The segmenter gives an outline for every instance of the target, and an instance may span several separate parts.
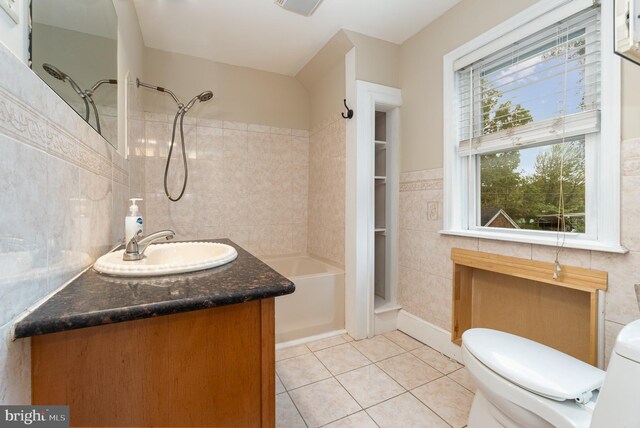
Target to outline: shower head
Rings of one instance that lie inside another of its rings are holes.
[[[200,102],[204,102],[208,101],[213,98],[213,93],[210,91],[206,91],[202,93],[198,96]]]
[[[56,67],[50,64],[46,63],[45,62],[42,66],[45,71],[50,75],[58,80],[63,81],[65,81],[68,77],[67,75]]]
[[[56,79],[64,82],[68,82],[79,96],[84,99],[85,95],[79,85],[69,76],[56,67],[45,62],[42,66],[45,71],[50,75]]]
[[[205,91],[200,94],[196,96],[187,103],[183,109],[184,112],[188,111],[194,105],[196,101],[205,102],[211,100],[213,97],[213,93],[210,91]]]

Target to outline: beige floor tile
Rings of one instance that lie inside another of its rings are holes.
[[[330,373],[312,353],[276,362],[276,371],[285,388],[289,391],[296,388],[331,377]]]
[[[410,351],[418,348],[424,344],[415,339],[398,330],[396,330],[391,332],[385,333],[383,335],[404,349]]]
[[[276,351],[276,361],[280,361],[286,359],[296,357],[302,355],[309,354],[311,351],[304,345],[297,346],[283,349]]]
[[[404,392],[405,390],[390,377],[375,365],[370,365],[336,376],[336,378],[353,397],[363,408],[367,408]]]
[[[285,392],[285,388],[277,375],[276,373],[275,380],[276,394],[281,394],[279,393]]]
[[[307,428],[301,416],[287,393],[284,393],[276,395],[276,428]]]
[[[460,369],[449,374],[448,377],[452,379],[467,389],[474,393],[476,392],[476,386],[474,381],[467,369],[464,367]]]
[[[443,377],[413,390],[412,392],[416,397],[450,424],[455,427],[462,427],[466,425],[474,394],[447,377]]]
[[[352,337],[348,334],[344,334],[340,336],[347,342],[351,342],[354,341],[353,337]]]
[[[373,421],[365,411],[361,411],[345,418],[341,419],[330,424],[325,426],[327,428],[378,428],[377,424]]]
[[[316,341],[309,343],[306,346],[313,352],[317,351],[342,344],[346,343],[346,341],[341,335],[332,337]]]
[[[361,408],[341,385],[337,382],[335,378],[330,378],[295,390],[290,393],[292,398],[305,421],[309,427],[316,427],[321,426],[342,418],[348,415],[358,412]]]
[[[382,335],[371,338],[353,342],[353,345],[362,353],[373,362],[375,362],[400,354],[406,351]]]
[[[317,357],[333,375],[336,375],[371,364],[371,362],[349,343],[344,343],[344,344],[319,351],[315,353]]]
[[[433,368],[415,356],[409,353],[405,353],[379,362],[376,364],[402,386],[407,389],[412,389],[443,376],[443,374]]]
[[[459,369],[462,365],[427,346],[423,346],[415,350],[411,351],[414,355],[441,372],[447,374]]]
[[[447,424],[432,411],[419,401],[419,400],[409,393],[405,393],[375,406],[367,410],[370,417],[382,428],[414,427],[418,428],[448,428]]]

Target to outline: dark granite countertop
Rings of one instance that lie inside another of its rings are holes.
[[[208,241],[224,243],[235,247],[239,255],[234,261],[222,266],[198,272],[143,278],[111,277],[99,274],[92,269],[88,270],[54,295],[15,325],[15,338],[21,338],[75,329],[173,314],[279,296],[293,293],[296,287],[291,281],[276,272],[252,255],[228,239],[208,240]]]

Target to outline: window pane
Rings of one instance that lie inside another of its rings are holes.
[[[461,139],[475,138],[524,125],[599,108],[600,67],[599,60],[600,53],[599,14],[597,9],[590,9],[577,14],[496,52],[457,72],[459,92]]]
[[[585,139],[581,137],[570,141],[537,147],[479,156],[480,168],[480,213],[479,226],[555,231],[561,230],[585,233]],[[561,192],[564,198],[564,223],[559,214]]]

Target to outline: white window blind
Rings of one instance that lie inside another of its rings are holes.
[[[592,7],[559,22],[456,71],[457,98],[459,115],[458,128],[458,154],[462,156],[493,153],[511,149],[548,143],[558,139],[599,132],[600,126],[600,16],[598,7]]]

